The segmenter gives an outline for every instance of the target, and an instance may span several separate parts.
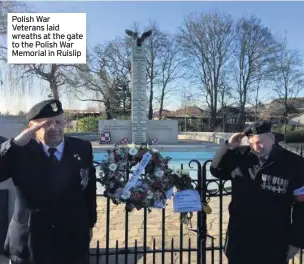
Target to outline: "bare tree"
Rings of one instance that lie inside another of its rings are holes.
[[[254,115],[255,121],[257,121],[260,115],[261,105],[262,105],[261,102],[262,99],[260,94],[261,86],[263,82],[263,75],[261,74],[259,74],[257,80],[252,86],[249,91],[248,94],[247,102],[251,109],[253,109],[252,112]],[[266,82],[265,83],[266,85]]]
[[[205,95],[207,104],[211,115],[211,126],[214,127],[216,123],[216,117],[219,91],[220,87],[220,80],[226,65],[230,58],[232,52],[231,47],[233,39],[233,21],[230,15],[216,11],[204,14],[203,13],[196,17],[194,14],[191,14],[185,19],[184,24],[180,31],[179,41],[183,48],[184,54],[188,59],[187,64],[186,65],[190,73],[189,78],[196,81]]]
[[[8,23],[7,25],[8,17],[8,13],[18,13],[29,12],[29,8],[28,7],[25,3],[14,1],[0,1],[0,62],[1,66],[0,75],[2,75],[0,78],[0,85],[3,85],[6,80],[4,79],[8,78],[11,79],[15,79],[15,72],[19,69],[15,65],[11,65],[7,64],[7,37]],[[15,84],[14,82],[10,83],[9,81],[10,91],[15,90],[17,86],[13,85]],[[23,89],[23,86],[19,83],[18,87],[22,89]],[[10,74],[5,74],[4,72],[8,73]],[[10,75],[5,77],[4,75]]]
[[[195,94],[190,91],[185,90],[180,94],[182,95],[180,99],[181,110],[183,110],[184,120],[184,124],[181,124],[181,125],[184,129],[184,131],[187,131],[188,127],[188,121],[187,117],[190,116],[189,113],[189,108],[195,105]]]
[[[285,133],[286,129],[288,120],[288,114],[290,110],[294,108],[294,103],[295,99],[299,93],[304,87],[304,79],[303,62],[300,53],[296,50],[288,49],[287,45],[287,41],[286,36],[282,42],[280,43],[278,51],[276,55],[276,60],[272,66],[273,80],[275,85],[273,90],[277,93],[278,98],[277,102],[280,102],[284,107]]]
[[[218,94],[219,92],[218,100],[221,109],[233,103],[233,99],[234,99],[232,92],[232,88],[229,81],[229,71],[223,71],[223,72],[220,77],[219,83]]]
[[[183,77],[182,62],[179,45],[175,36],[167,35],[166,36],[163,44],[164,48],[159,59],[159,63],[160,71],[159,76],[156,81],[159,88],[159,95],[155,98],[159,103],[159,119],[163,118],[162,117],[162,113],[164,108],[165,101],[169,95],[172,95],[177,89],[177,81]]]
[[[130,60],[131,50],[131,41],[127,38],[118,38],[105,45],[99,45],[94,48],[92,52],[88,54],[87,64],[77,67],[77,74],[75,74],[73,80],[70,81],[70,89],[72,89],[78,99],[82,101],[100,102],[100,103],[104,104],[107,119],[111,119],[115,116],[120,115],[130,115],[131,103],[130,81],[131,75],[131,64]]]
[[[0,47],[0,60],[7,62],[7,48],[6,44],[7,44],[5,40],[3,39],[7,37],[7,31],[8,27],[7,23],[8,19],[8,13],[17,13],[28,12],[28,8],[24,3],[15,1],[0,1],[0,40],[1,38]]]
[[[162,72],[163,60],[162,56],[166,50],[167,44],[167,38],[166,34],[162,32],[156,22],[151,22],[148,28],[152,29],[153,33],[147,40],[145,45],[144,45],[147,51],[147,83],[149,92],[148,109],[148,119],[153,119],[153,101],[155,98],[154,93],[156,85],[160,81],[158,81],[161,76]]]
[[[75,69],[75,65],[55,64],[28,64],[19,66],[23,69],[23,73],[20,77],[21,79],[34,78],[38,78],[48,82],[50,91],[49,98],[59,99],[59,88],[63,87],[69,83],[70,74]]]
[[[239,19],[236,25],[236,34],[234,52],[235,65],[234,70],[234,77],[236,85],[236,90],[239,108],[240,108],[240,112],[239,125],[241,130],[244,126],[245,122],[245,106],[249,98],[249,93],[253,91],[254,85],[261,81],[263,78],[266,79],[266,75],[270,64],[274,59],[276,48],[276,43],[269,29],[261,24],[261,20],[252,15],[249,19],[245,18]]]
[[[258,80],[255,86],[254,91],[254,104],[255,110],[254,108],[255,117],[255,121],[257,121],[259,114],[260,98],[260,94],[261,80]]]

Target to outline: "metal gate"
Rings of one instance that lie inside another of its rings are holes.
[[[192,223],[187,226],[183,225],[178,217],[180,215],[172,213],[172,206],[168,206],[163,209],[153,209],[157,217],[150,218],[149,209],[142,209],[140,232],[135,237],[132,233],[132,229],[140,227],[132,220],[132,213],[120,213],[119,217],[122,217],[120,237],[113,240],[112,236],[117,230],[118,226],[113,226],[113,220],[117,220],[113,215],[113,208],[110,199],[99,195],[98,199],[101,199],[104,203],[103,213],[105,222],[101,223],[102,229],[102,237],[90,251],[90,264],[160,264],[184,264],[188,263],[205,264],[225,264],[227,261],[223,252],[223,248],[228,217],[227,207],[231,196],[231,188],[230,181],[224,181],[210,177],[209,168],[212,160],[205,161],[203,165],[197,160],[191,160],[187,166],[181,165],[181,171],[188,168],[197,170],[196,177],[193,181],[193,184],[200,194],[204,205],[208,204],[212,210],[212,214],[207,214],[203,211],[194,214]],[[299,256],[290,263],[304,264],[301,253]],[[150,229],[151,221],[154,225],[159,218],[159,225],[154,229]],[[176,217],[176,222],[168,222],[168,219]],[[95,162],[96,166],[100,166],[98,162]],[[173,230],[174,224],[174,233],[168,232]]]
[[[137,226],[132,218],[133,212],[129,213],[119,211],[119,217],[121,218],[120,237],[113,241],[113,236],[116,235],[118,226],[113,226],[113,221],[118,221],[113,214],[113,205],[109,199],[100,194],[97,199],[104,204],[103,212],[104,216],[102,223],[99,223],[102,229],[101,239],[97,243],[95,248],[91,248],[90,257],[90,263],[99,264],[112,264],[117,263],[121,264],[138,263],[148,264],[157,263],[179,264],[192,263],[204,264],[206,258],[205,254],[206,226],[204,222],[206,217],[203,212],[194,213],[191,221],[187,226],[181,223],[179,214],[173,213],[172,206],[167,206],[163,209],[153,209],[150,215],[148,209],[143,209],[139,211],[141,224]],[[196,160],[191,160],[187,166],[181,165],[180,170],[183,172],[189,168],[197,170],[196,176],[193,180],[193,184],[200,193],[201,197],[204,197],[202,181],[202,166],[200,162]],[[132,230],[140,227],[140,231],[136,237]],[[96,166],[100,166],[98,162],[95,162]],[[151,229],[151,225],[156,227]],[[158,221],[158,225],[154,224]]]

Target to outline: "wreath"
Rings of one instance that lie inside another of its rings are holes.
[[[169,157],[164,157],[156,150],[145,145],[138,146],[133,144],[121,147],[114,145],[113,149],[107,151],[106,158],[101,162],[101,166],[99,182],[105,187],[104,196],[110,198],[115,205],[125,203],[126,211],[130,212],[135,209],[139,210],[146,207],[150,213],[151,208],[164,208],[167,200],[171,198],[174,187],[178,191],[194,189],[189,175],[185,175],[174,171],[168,167],[168,162],[172,159]],[[129,179],[135,176],[136,170],[139,170],[140,164],[148,155],[149,160],[142,169],[141,173],[138,173],[138,177],[135,183],[128,189]],[[193,214],[191,213],[181,213],[181,221],[186,224],[190,223]],[[133,173],[132,177],[128,176]]]

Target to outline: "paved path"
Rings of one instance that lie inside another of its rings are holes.
[[[183,246],[185,249],[189,248],[189,243],[191,243],[190,247],[195,248],[197,242],[196,233],[192,231],[190,227],[183,226],[182,233],[179,222],[179,214],[173,212],[173,204],[171,199],[167,205],[164,216],[165,222],[165,235],[164,248],[171,249],[172,245],[172,241],[174,241],[173,248],[177,251],[173,255],[169,252],[164,255],[165,263],[170,263],[179,264],[181,255],[178,251],[180,247],[181,236],[183,239]],[[125,218],[126,214],[123,205],[115,205],[111,203],[110,206],[111,211],[109,229],[110,229],[109,244],[109,250],[115,253],[117,243],[118,249],[124,249],[125,245]],[[154,245],[156,249],[162,249],[162,209],[154,209],[147,215],[147,232],[146,236],[147,250],[152,249]],[[134,251],[135,241],[137,239],[137,246],[138,250],[143,250],[144,226],[144,210],[134,211],[129,214],[128,246],[131,251]],[[101,251],[105,253],[106,243],[106,228],[107,224],[106,215],[106,199],[102,197],[98,197],[98,222],[94,230],[91,248],[96,248],[97,241],[99,239]],[[208,234],[214,237],[214,246],[220,246],[220,232],[219,219],[220,205],[219,198],[211,198],[210,205],[213,213],[207,216],[207,226]],[[227,209],[230,201],[230,196],[224,196],[222,204],[223,211],[222,222],[222,244],[224,244],[225,238],[225,232],[229,218]],[[161,263],[162,257],[161,253],[154,254],[147,254],[146,264]],[[189,252],[183,252],[183,264],[189,263],[196,264],[196,252],[192,252],[189,260]],[[214,263],[211,259],[212,255],[210,251],[207,252],[207,264],[219,264],[219,259],[220,251],[214,250]],[[138,253],[136,262],[133,255],[131,253],[128,257],[128,263],[143,264],[143,255]],[[109,257],[109,264],[117,263],[121,264],[125,263],[124,255],[119,255],[117,259],[113,256]],[[197,214],[194,214],[192,222],[192,229],[196,229],[197,219]],[[227,259],[222,252],[222,264],[227,264]],[[105,256],[99,258],[100,263],[105,263]],[[96,263],[96,257],[91,257],[91,264]],[[289,262],[295,264],[300,264],[299,260],[297,257],[294,262]],[[211,246],[210,238],[207,242],[207,247]]]
[[[191,248],[196,248],[197,241],[195,232],[191,230],[191,227],[180,227],[179,214],[173,212],[173,207],[172,200],[169,200],[164,216],[162,216],[162,209],[154,209],[147,215],[147,227],[146,242],[147,248],[153,249],[153,245],[157,249],[162,249],[162,217],[164,217],[165,229],[165,237],[164,245],[166,249],[171,249],[172,241],[175,242],[173,248],[177,250],[180,248],[182,236],[184,248],[189,248],[189,242]],[[114,252],[118,242],[118,248],[123,249],[125,246],[125,220],[126,214],[124,209],[124,205],[115,205],[111,203],[110,208],[110,225],[109,248]],[[128,243],[128,247],[134,249],[135,243],[136,239],[138,249],[142,249],[144,245],[143,243],[144,233],[144,210],[134,211],[129,214]],[[106,247],[106,228],[107,224],[106,215],[106,199],[102,197],[98,197],[98,222],[95,228],[91,246],[92,248],[96,248],[97,239],[100,241],[99,247],[104,251]],[[207,222],[208,234],[214,236],[215,247],[219,245],[219,199],[215,198],[209,202],[213,210],[212,214],[208,216]],[[223,230],[225,231],[227,225],[228,217],[226,208],[229,202],[229,197],[225,197],[223,201],[224,214],[223,215]],[[177,252],[173,254],[173,263],[179,263],[181,253]],[[192,229],[196,229],[197,219],[197,214],[194,214],[192,221]],[[171,263],[171,253],[165,253],[166,263]],[[161,254],[155,254],[155,263],[161,263]],[[147,263],[153,263],[153,254],[147,255]],[[196,263],[195,253],[193,252],[191,255],[190,263]],[[186,251],[183,256],[184,261],[188,260],[189,255]],[[215,263],[218,263],[219,256],[218,252],[215,252]],[[123,256],[120,256],[118,264],[124,262]],[[134,256],[130,256],[129,261],[134,264]],[[143,263],[142,255],[140,259],[135,263]],[[111,258],[109,263],[115,263],[115,259]],[[101,261],[105,261],[105,258],[100,258]],[[212,241],[208,241],[209,247]],[[210,259],[211,254],[207,255]]]

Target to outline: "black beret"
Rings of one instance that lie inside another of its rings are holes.
[[[57,116],[63,113],[62,105],[60,101],[58,100],[53,99],[49,99],[38,103],[33,106],[28,113],[27,116],[28,121],[29,121],[42,118],[48,118],[52,117]]]
[[[260,134],[269,133],[271,132],[272,123],[269,121],[258,121],[254,123],[245,128],[243,132],[246,136],[251,136]]]
[[[277,142],[281,142],[285,141],[285,137],[284,134],[279,133],[275,132],[272,132],[272,133],[275,137],[275,141]]]

